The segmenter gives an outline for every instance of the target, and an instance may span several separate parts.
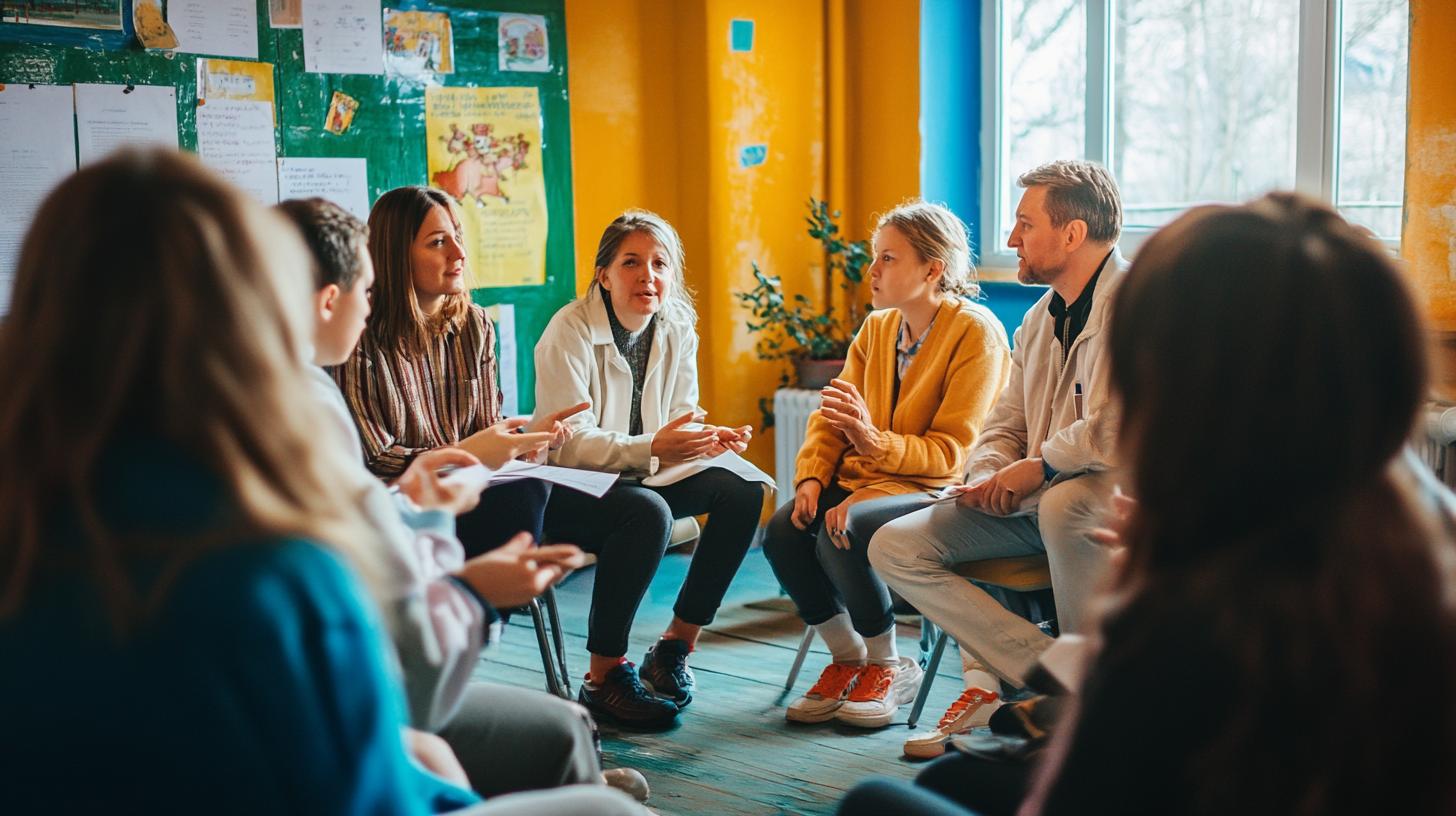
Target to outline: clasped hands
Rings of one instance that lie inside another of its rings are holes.
[[[745,451],[752,436],[752,425],[746,425],[735,428],[703,424],[697,429],[688,430],[684,426],[704,418],[703,414],[687,413],[670,421],[654,434],[651,444],[651,453],[663,464],[681,463],[700,458],[710,458],[728,451],[739,453]]]
[[[946,489],[946,495],[955,495],[958,506],[1000,516],[1007,516],[1017,511],[1022,501],[1045,483],[1045,470],[1039,457],[1021,459],[1005,466],[989,477],[971,484],[954,486]]]
[[[870,412],[864,399],[854,384],[844,379],[834,378],[829,385],[821,389],[820,415],[835,428],[860,455],[868,457],[882,456],[886,451],[881,434],[870,421]]]

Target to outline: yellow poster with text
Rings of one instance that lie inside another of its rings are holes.
[[[544,284],[548,218],[541,150],[541,116],[538,92],[535,87],[487,88],[430,87],[426,92],[426,137],[430,185],[447,193],[458,203],[468,256],[467,263],[475,287],[538,285]]]

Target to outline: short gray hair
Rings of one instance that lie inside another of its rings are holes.
[[[1110,172],[1098,163],[1079,160],[1059,160],[1044,164],[1020,176],[1017,181],[1021,188],[1047,187],[1046,209],[1053,225],[1059,228],[1074,220],[1086,222],[1089,240],[1105,243],[1115,243],[1120,235],[1123,218],[1119,189]]]

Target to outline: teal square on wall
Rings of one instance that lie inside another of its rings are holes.
[[[730,50],[734,52],[749,52],[753,50],[754,30],[754,20],[733,19],[730,25]]]

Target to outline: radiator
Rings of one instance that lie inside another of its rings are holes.
[[[1440,480],[1449,487],[1456,488],[1456,407],[1447,404],[1433,403],[1428,406],[1424,416],[1424,434],[1418,434],[1414,442],[1415,449]]]
[[[793,481],[797,456],[804,441],[809,414],[819,407],[819,391],[811,389],[797,389],[783,388],[776,391],[774,401],[775,455],[775,476],[778,492],[777,500],[780,504],[793,500],[795,488]]]

